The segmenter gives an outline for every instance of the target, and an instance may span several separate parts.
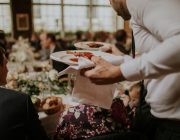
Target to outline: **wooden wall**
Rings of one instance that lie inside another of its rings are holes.
[[[32,21],[33,23],[32,16],[32,5],[31,0],[11,0],[12,17],[13,25],[12,23],[13,27],[13,37],[17,39],[20,36],[22,36],[26,38],[31,36],[33,29],[33,25]]]

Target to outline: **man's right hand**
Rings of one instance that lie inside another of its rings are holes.
[[[125,80],[125,79],[122,74],[119,66],[115,66],[101,58],[96,56],[94,56],[90,59],[95,63],[95,67],[93,69],[81,71],[81,74],[87,77],[94,83],[98,85],[112,84],[115,83]]]

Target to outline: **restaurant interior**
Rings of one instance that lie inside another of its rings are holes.
[[[79,57],[91,59],[92,55],[97,55],[103,58],[104,57],[112,63],[116,63],[116,60],[122,59],[119,57],[111,56],[111,54],[102,52],[100,48],[103,47],[105,48],[112,45],[121,51],[123,55],[127,55],[132,56],[131,43],[132,45],[131,29],[129,21],[124,21],[111,7],[109,0],[0,0],[0,43],[5,49],[6,53],[8,73],[7,76],[7,83],[1,87],[16,91],[29,96],[38,115],[44,129],[50,139],[54,139],[55,135],[57,140],[66,139],[79,139],[106,133],[122,131],[123,127],[123,120],[119,123],[114,122],[110,109],[112,102],[120,106],[127,106],[129,99],[129,93],[139,93],[139,81],[133,82],[124,81],[114,84],[97,86],[92,84],[88,79],[83,77],[79,72],[81,68]],[[92,63],[86,60],[81,61],[87,61],[86,65],[92,65]],[[111,125],[111,128],[103,127],[106,125]],[[121,102],[115,97],[121,97]],[[92,115],[100,113],[95,117]],[[94,132],[95,128],[98,131]]]

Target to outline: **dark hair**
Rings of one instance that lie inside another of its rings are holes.
[[[116,41],[123,41],[127,38],[127,34],[125,30],[121,29],[122,30],[118,30],[115,34],[115,37]]]
[[[5,34],[3,30],[0,30],[0,38],[1,40],[5,40]]]
[[[47,39],[51,39],[52,42],[56,42],[56,38],[54,34],[50,33],[47,33]]]
[[[5,51],[4,48],[3,49],[0,45],[0,64],[2,67],[3,63]]]
[[[3,30],[0,30],[0,46],[2,46],[6,51],[7,47],[7,43],[5,33]]]
[[[80,39],[78,40],[82,39],[83,32],[82,31],[78,31],[74,34],[76,34],[76,39]]]
[[[103,31],[100,31],[96,32],[93,38],[94,41],[98,41],[105,42],[108,37],[109,36],[107,32]]]

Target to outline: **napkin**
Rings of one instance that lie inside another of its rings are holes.
[[[90,68],[95,66],[95,65],[92,61],[88,59],[83,57],[79,57],[78,60],[78,64],[76,65],[71,65],[64,70],[59,73],[61,75],[65,74],[66,73],[75,73],[79,70],[86,68]],[[107,61],[113,64],[114,65],[119,65],[123,63],[124,61],[124,57],[122,56],[118,56],[111,54],[99,51],[94,51],[93,55],[94,53],[97,56],[101,57]]]
[[[106,109],[110,109],[114,95],[115,89],[116,88],[115,84],[103,85],[97,85],[93,83],[87,78],[81,75],[80,74],[80,70],[84,68],[90,68],[95,66],[95,65],[92,61],[88,59],[83,57],[79,57],[78,60],[78,65],[72,65],[67,68],[59,73],[61,75],[67,73],[72,73],[76,74],[76,79],[74,85],[73,91],[72,92],[72,96],[73,100],[80,103],[98,106]],[[100,53],[103,58],[104,59],[115,65],[119,65],[121,64],[123,60],[122,56],[115,56],[111,54],[108,54],[101,52]]]

